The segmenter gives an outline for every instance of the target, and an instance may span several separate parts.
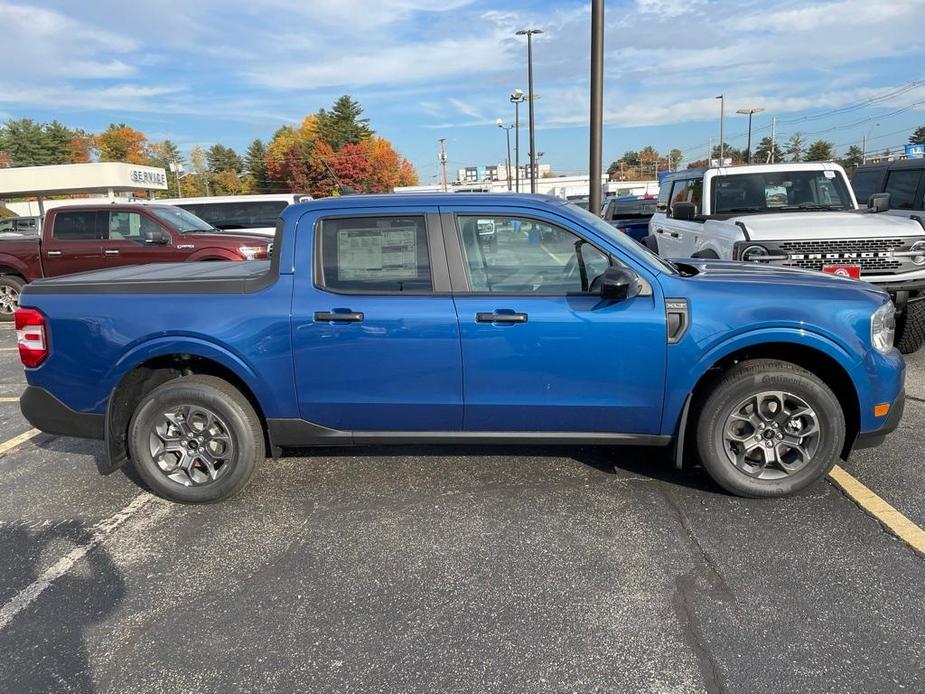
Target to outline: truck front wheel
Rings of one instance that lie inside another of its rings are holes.
[[[131,460],[145,483],[159,496],[182,503],[207,503],[226,499],[246,487],[264,453],[263,433],[260,421],[249,401],[235,388],[225,381],[212,376],[192,375],[167,382],[147,394],[138,405],[130,423],[128,441]]]
[[[19,307],[20,295],[25,282],[20,277],[13,275],[0,275],[0,322],[9,322],[13,320],[15,312]]]
[[[907,304],[903,313],[897,320],[895,346],[904,354],[910,354],[916,352],[925,342],[925,299],[911,301]]]
[[[715,385],[700,409],[696,435],[698,451],[702,463],[715,482],[733,494],[749,497],[778,497],[798,492],[824,477],[835,464],[843,447],[846,434],[845,417],[838,400],[830,388],[813,374],[791,363],[773,360],[755,360],[740,363],[728,370]]]

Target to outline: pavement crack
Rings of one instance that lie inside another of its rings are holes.
[[[726,690],[722,673],[710,647],[694,604],[698,596],[706,596],[722,603],[735,602],[735,596],[715,562],[699,541],[682,509],[670,491],[661,488],[662,494],[673,511],[688,545],[694,562],[694,568],[674,579],[676,588],[671,600],[672,607],[680,623],[684,640],[693,652],[707,691],[723,694]]]

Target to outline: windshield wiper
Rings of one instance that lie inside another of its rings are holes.
[[[844,205],[826,205],[815,203],[803,203],[799,205],[783,206],[777,209],[784,210],[839,210],[844,209]]]
[[[721,213],[746,212],[755,212],[764,211],[768,209],[768,208],[757,206],[746,206],[742,207],[738,207],[728,208]]]

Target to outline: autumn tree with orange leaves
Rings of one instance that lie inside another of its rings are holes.
[[[96,136],[95,145],[98,152],[99,161],[125,162],[142,165],[147,164],[151,158],[151,152],[147,138],[143,133],[121,123],[119,124],[112,124],[103,132]]]

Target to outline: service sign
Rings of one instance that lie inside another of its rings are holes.
[[[165,172],[139,169],[133,169],[130,174],[132,182],[141,185],[164,186],[168,185]]]

